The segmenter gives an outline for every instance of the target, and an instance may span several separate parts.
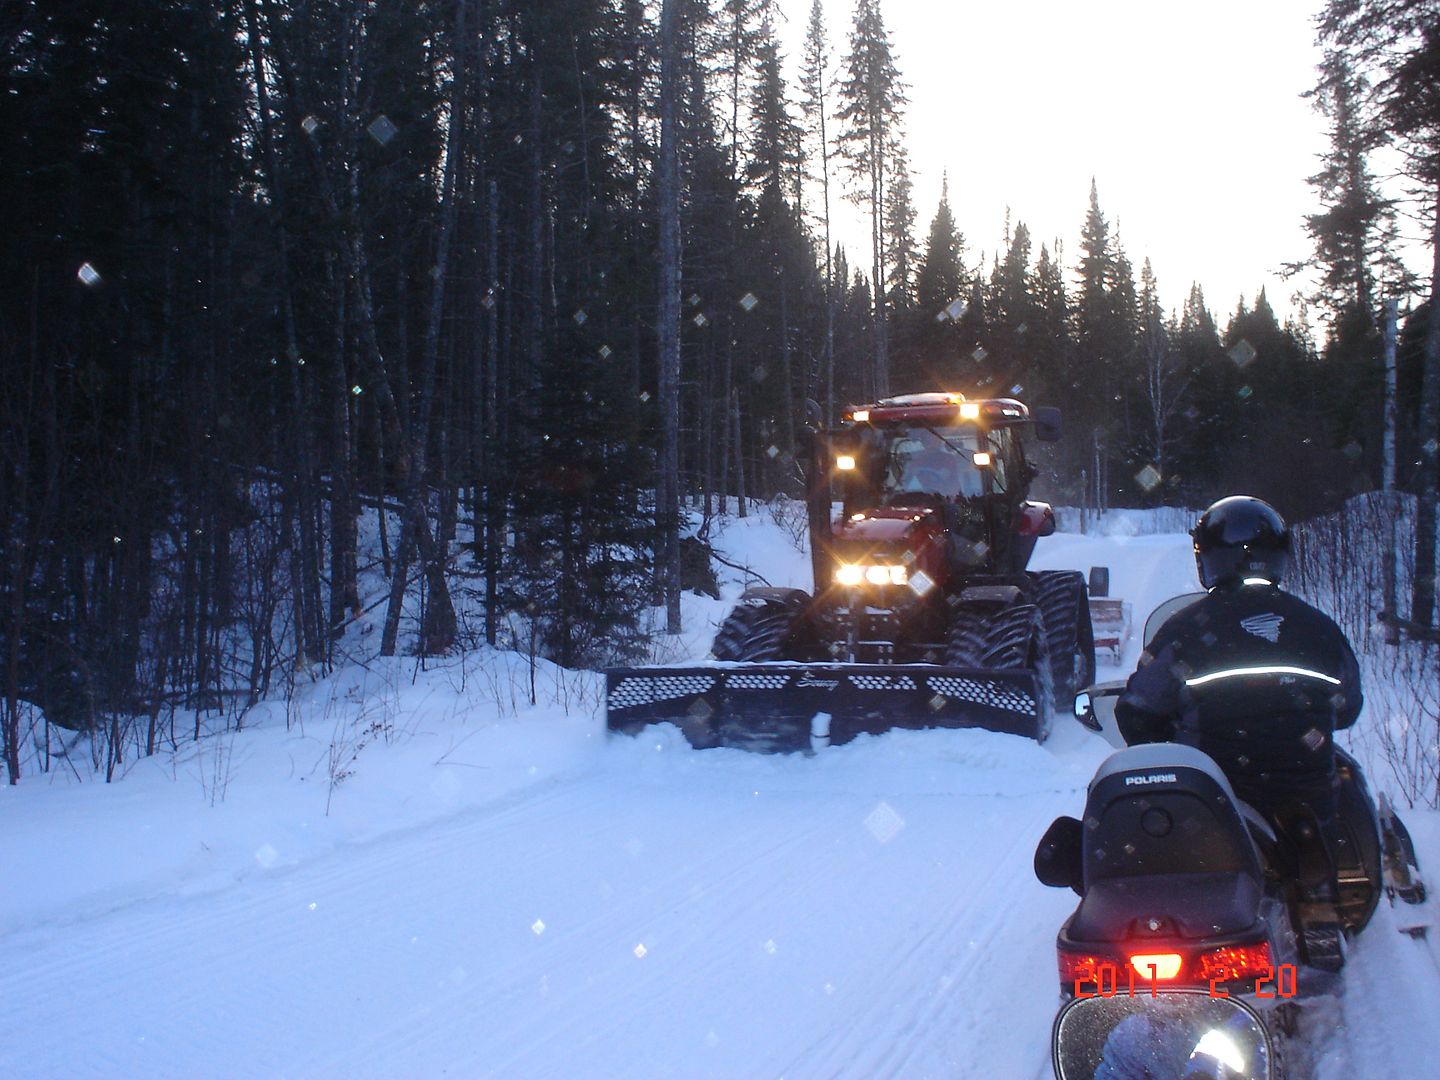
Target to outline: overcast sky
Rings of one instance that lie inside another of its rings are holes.
[[[1149,256],[1167,309],[1179,307],[1195,279],[1222,324],[1242,293],[1250,304],[1263,284],[1283,320],[1299,282],[1281,280],[1280,266],[1311,253],[1302,215],[1318,208],[1307,180],[1326,146],[1324,121],[1300,95],[1315,82],[1314,16],[1323,0],[991,0],[884,0],[882,9],[899,68],[910,87],[906,122],[916,201],[918,238],[922,245],[939,200],[942,173],[949,172],[951,206],[965,239],[967,267],[984,253],[986,268],[1003,240],[1006,208],[1029,227],[1035,245],[1063,240],[1067,278],[1072,281],[1092,176],[1098,185],[1101,207],[1137,269]],[[779,0],[788,22],[782,29],[791,69],[797,66],[812,0]],[[854,0],[824,0],[835,63],[844,59],[853,20]],[[841,232],[854,264],[869,266],[868,231],[847,206],[852,222]]]

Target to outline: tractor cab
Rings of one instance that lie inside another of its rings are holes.
[[[875,555],[887,546],[894,557],[927,562],[925,548],[938,544],[944,552],[931,579],[942,586],[975,574],[1015,574],[1023,570],[1037,538],[1054,530],[1049,506],[1028,503],[1025,498],[1037,469],[1027,461],[1019,429],[1034,426],[1043,441],[1058,435],[1058,416],[1054,410],[1038,410],[1034,420],[1026,406],[1010,398],[973,401],[955,393],[928,393],[896,397],[846,411],[841,427],[818,436],[811,492],[828,504],[832,480],[842,500],[842,514],[815,546],[817,585],[830,576],[823,565],[856,554],[870,538]],[[910,519],[909,552],[895,551],[896,529],[877,523]]]

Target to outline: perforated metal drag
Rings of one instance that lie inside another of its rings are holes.
[[[1035,738],[1045,729],[1033,673],[1025,670],[1003,671],[957,669],[929,665],[751,664],[686,668],[628,668],[607,670],[607,727],[630,735],[653,723],[676,723],[695,747],[731,746],[764,751],[812,750],[812,721],[818,713],[830,716],[826,745],[839,745],[865,733],[879,734],[889,730],[978,727]]]

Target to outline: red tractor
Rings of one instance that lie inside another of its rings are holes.
[[[1051,506],[1026,498],[1037,469],[1027,458],[1022,433],[1030,430],[1041,443],[1059,439],[1059,412],[1006,399],[970,400],[957,393],[926,393],[889,398],[847,411],[838,429],[810,431],[807,476],[815,589],[749,588],[717,632],[709,667],[617,669],[607,673],[607,724],[611,730],[634,733],[648,723],[675,722],[695,747],[729,745],[768,750],[812,749],[895,728],[982,727],[1044,739],[1056,700],[1065,701],[1094,680],[1094,643],[1084,577],[1077,571],[1026,571],[1036,540],[1056,529]],[[831,522],[834,495],[843,501],[840,516]]]

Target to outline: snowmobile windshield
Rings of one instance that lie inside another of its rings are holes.
[[[984,434],[973,426],[941,428],[925,426],[885,428],[882,433],[882,452],[884,464],[882,490],[887,495],[920,493],[938,495],[947,499],[978,497],[986,493],[985,469],[974,463],[974,453],[989,450]]]

